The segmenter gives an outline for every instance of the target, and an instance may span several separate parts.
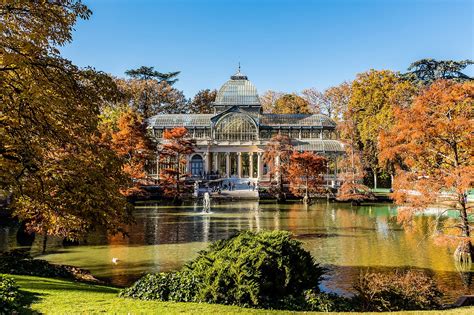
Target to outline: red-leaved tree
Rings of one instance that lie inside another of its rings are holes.
[[[324,192],[324,180],[323,175],[326,169],[327,163],[327,159],[315,153],[307,151],[308,152],[295,152],[291,155],[289,164],[288,177],[291,192],[297,196],[302,196],[304,201],[309,201],[312,195]]]
[[[336,199],[340,201],[348,201],[358,205],[363,201],[375,199],[374,196],[369,187],[363,184],[364,177],[366,175],[362,161],[362,153],[356,148],[358,147],[356,142],[357,136],[357,131],[356,124],[348,110],[344,116],[345,120],[338,124],[338,128],[345,140],[345,155],[340,164],[342,171],[339,176],[339,179],[343,182],[337,193]]]
[[[133,186],[126,189],[123,193],[128,196],[139,195],[145,193],[140,189],[140,185],[145,183],[147,176],[145,169],[145,163],[152,157],[152,145],[146,133],[146,126],[141,115],[132,109],[129,109],[121,113],[117,123],[117,130],[112,132],[111,140],[113,149],[123,162],[123,171],[133,182]]]
[[[271,184],[271,188],[277,197],[278,201],[284,199],[284,182],[288,174],[290,158],[294,149],[291,143],[291,139],[285,135],[277,134],[271,138],[265,149],[263,157],[265,163],[268,165]]]
[[[424,90],[414,101],[413,106],[406,108],[397,108],[394,113],[395,122],[391,131],[382,133],[380,137],[381,162],[388,160],[397,162],[398,168],[395,176],[393,197],[396,203],[402,206],[399,210],[399,220],[404,223],[411,222],[414,214],[434,205],[444,205],[448,209],[456,209],[459,213],[459,220],[454,226],[446,223],[450,220],[437,220],[436,235],[459,241],[455,254],[456,260],[463,263],[471,263],[474,253],[471,238],[472,225],[468,217],[473,208],[467,201],[467,191],[473,187],[474,175],[474,83],[458,83],[447,81],[437,81]],[[450,230],[454,227],[460,232],[452,236],[442,232]]]
[[[163,137],[164,140],[159,151],[160,171],[160,182],[166,196],[171,197],[175,199],[181,197],[183,183],[186,177],[185,169],[186,167],[186,156],[195,152],[195,141],[189,137],[187,128],[182,127],[177,127],[170,130],[164,130]]]

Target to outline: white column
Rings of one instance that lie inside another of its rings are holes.
[[[249,156],[250,166],[249,177],[251,178],[255,177],[253,175],[253,165],[254,167],[253,161],[253,157],[254,153],[252,152],[248,152]]]
[[[263,169],[262,156],[262,152],[257,152],[257,165],[258,163],[257,172],[257,177],[260,181],[262,179]]]
[[[209,171],[208,154],[206,151],[204,154],[203,152],[203,163],[204,172],[206,175]]]
[[[241,152],[237,152],[237,173],[239,178],[242,178],[242,163]]]
[[[156,159],[156,179],[159,179],[160,167],[160,156],[158,152]]]
[[[226,154],[226,173],[227,177],[230,177],[230,153],[228,152],[224,153]]]
[[[188,155],[186,155],[186,167],[185,171],[186,173],[190,173],[191,172],[190,161],[190,156]],[[179,164],[178,162],[178,168],[179,166],[180,162]]]
[[[213,152],[213,171],[216,172],[217,172],[218,168],[218,152]]]

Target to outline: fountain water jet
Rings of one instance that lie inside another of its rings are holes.
[[[203,201],[203,212],[206,213],[210,213],[210,196],[209,192],[206,191],[204,194]]]

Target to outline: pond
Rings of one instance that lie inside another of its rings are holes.
[[[64,246],[61,240],[48,240],[47,255],[38,255],[43,241],[37,237],[31,248],[33,254],[54,263],[74,265],[90,270],[96,277],[105,279],[116,285],[123,286],[130,284],[144,273],[177,270],[184,264],[195,257],[198,251],[204,249],[209,242],[227,237],[240,230],[287,230],[295,234],[317,261],[328,268],[328,274],[321,287],[326,290],[350,295],[353,283],[361,273],[370,270],[390,271],[396,268],[413,267],[431,272],[450,301],[464,294],[473,294],[472,272],[462,273],[457,271],[452,257],[454,248],[447,245],[435,245],[433,239],[429,237],[429,227],[433,222],[434,216],[418,216],[412,229],[404,229],[396,222],[396,209],[390,204],[377,204],[356,207],[348,204],[321,202],[306,207],[300,203],[277,204],[248,201],[236,201],[231,203],[213,204],[210,214],[203,214],[201,205],[166,206],[151,202],[137,204],[135,211],[136,224],[127,227],[128,237],[119,235],[111,236],[99,231],[92,234],[80,246]],[[2,228],[0,232],[0,251],[17,247],[14,229]],[[119,259],[116,264],[112,262],[113,257]]]

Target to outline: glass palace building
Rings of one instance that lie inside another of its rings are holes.
[[[187,157],[187,171],[192,177],[205,179],[226,178],[245,178],[263,181],[269,180],[268,167],[264,162],[263,155],[265,148],[272,136],[279,134],[287,135],[291,138],[294,148],[299,151],[313,151],[325,156],[330,160],[327,177],[332,177],[332,186],[337,172],[337,161],[344,152],[343,144],[339,141],[335,130],[336,124],[329,117],[321,114],[275,114],[263,113],[256,88],[239,70],[220,89],[213,104],[213,114],[162,114],[154,116],[149,119],[149,127],[158,144],[162,141],[163,130],[183,126],[187,128],[190,134],[196,141],[196,149],[194,153]],[[158,162],[150,175],[158,177],[160,167]]]

